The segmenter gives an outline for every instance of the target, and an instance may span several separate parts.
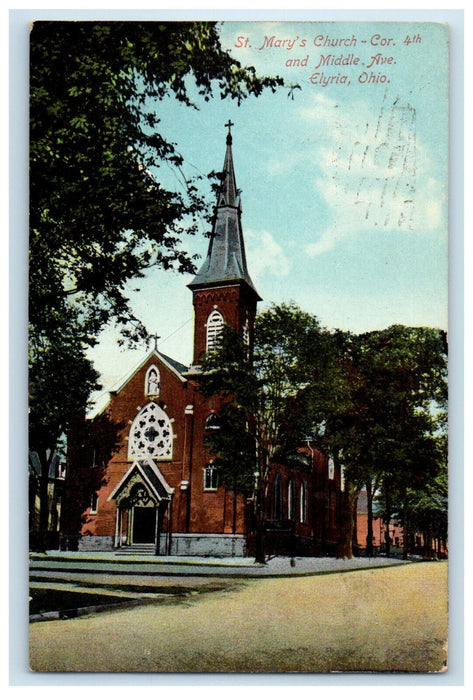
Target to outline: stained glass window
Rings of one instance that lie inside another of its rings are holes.
[[[129,434],[128,459],[141,459],[150,458],[160,460],[167,460],[172,459],[173,438],[172,427],[169,418],[163,409],[157,403],[151,402],[139,411],[132,424]]]

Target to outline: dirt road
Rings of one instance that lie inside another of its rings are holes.
[[[182,602],[164,605],[152,605],[69,620],[34,623],[30,625],[30,660],[32,671],[162,672],[280,672],[289,671],[312,672],[335,671],[440,671],[446,660],[445,646],[447,635],[447,563],[420,563],[405,567],[316,576],[243,581],[235,589],[195,596]]]

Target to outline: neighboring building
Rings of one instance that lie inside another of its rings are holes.
[[[47,490],[48,494],[48,507],[46,545],[47,549],[57,549],[59,545],[61,510],[65,477],[65,461],[60,459],[59,455],[54,454],[49,467]],[[40,541],[40,500],[41,478],[41,466],[38,454],[34,451],[30,451],[28,468],[29,478],[28,492],[29,502],[29,542],[32,549],[36,548]]]
[[[195,313],[193,364],[188,368],[155,349],[110,393],[110,401],[100,416],[86,426],[78,422],[68,455],[67,507],[64,513],[62,547],[89,550],[104,550],[132,546],[162,554],[225,555],[242,556],[253,549],[251,506],[242,495],[219,483],[217,470],[205,444],[205,434],[218,428],[219,397],[205,398],[199,391],[201,357],[213,344],[224,323],[233,326],[252,346],[257,303],[260,299],[248,272],[241,222],[241,206],[234,173],[231,134],[228,132],[222,183],[216,205],[213,229],[206,260],[189,286],[192,293]],[[266,534],[267,551],[311,554],[334,553],[338,537],[340,475],[332,463],[309,444],[300,451],[300,467],[275,465],[270,477]],[[102,432],[106,423],[116,427],[115,434]]]
[[[404,532],[402,527],[395,518],[389,524],[389,530],[382,518],[373,515],[372,526],[373,534],[372,538],[373,546],[373,552],[375,555],[386,551],[386,537],[390,536],[390,552],[394,555],[402,553],[404,542]],[[359,495],[357,505],[356,534],[357,551],[362,554],[366,551],[368,532],[368,511],[367,494],[366,489],[362,489]]]
[[[372,521],[372,531],[373,555],[386,554],[386,538],[390,537],[390,545],[389,550],[391,556],[402,556],[404,552],[404,547],[407,543],[407,550],[409,555],[423,556],[425,558],[442,558],[447,556],[448,551],[446,542],[427,533],[411,532],[407,533],[397,518],[392,519],[387,527],[385,521],[374,513]],[[354,539],[354,553],[362,555],[366,553],[368,533],[368,505],[366,489],[362,489],[358,497],[357,508],[356,529]]]

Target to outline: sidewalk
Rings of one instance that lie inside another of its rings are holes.
[[[333,558],[299,558],[278,557],[268,558],[267,564],[256,564],[252,558],[159,557],[139,554],[125,555],[112,552],[67,552],[51,551],[44,554],[30,554],[30,595],[35,596],[35,591],[56,591],[57,595],[81,594],[84,599],[88,596],[92,604],[83,603],[78,606],[49,610],[30,615],[30,622],[59,619],[148,603],[161,602],[196,594],[233,588],[245,580],[310,576],[401,565],[408,563],[400,560],[382,558],[341,560]],[[116,599],[111,603],[110,596]]]
[[[255,563],[253,558],[222,558],[133,555],[116,554],[115,552],[69,552],[51,551],[44,554],[30,554],[30,568],[32,572],[69,572],[93,574],[105,573],[109,575],[170,576],[180,576],[265,577],[312,575],[409,564],[411,562],[393,558],[387,559],[383,557],[369,558],[354,558],[345,560],[327,557],[297,557],[293,559],[281,556],[269,557],[265,564]]]

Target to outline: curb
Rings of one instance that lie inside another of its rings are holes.
[[[100,612],[124,609],[137,606],[154,604],[158,602],[164,602],[171,598],[182,598],[191,594],[183,593],[178,594],[157,594],[155,598],[131,599],[125,602],[90,606],[79,608],[75,608],[58,611],[49,611],[42,613],[37,613],[29,616],[29,623],[56,620],[65,620]]]
[[[167,566],[185,566],[202,567],[231,568],[253,568],[257,569],[266,565],[264,564],[230,563],[224,562],[193,560],[178,561],[174,560],[167,561],[159,560],[158,562],[149,555],[139,556],[124,555],[123,558],[113,555],[109,558],[95,557],[84,557],[48,555],[37,554],[31,553],[29,556],[30,562],[69,562],[76,563],[81,562],[94,564],[94,563],[107,565],[114,564],[126,564],[155,565],[163,564]]]
[[[360,571],[377,570],[413,564],[418,562],[404,561],[394,561],[391,563],[378,566],[374,565],[349,567],[338,569],[331,569],[307,571],[273,572],[264,573],[255,571],[229,572],[175,572],[120,570],[122,571],[75,568],[58,568],[50,567],[42,569],[33,569],[30,573],[30,580],[41,579],[41,583],[54,582],[75,583],[76,581],[58,576],[44,576],[45,571],[58,574],[75,573],[93,575],[106,575],[120,577],[135,576],[146,577],[159,576],[169,578],[190,578],[194,577],[207,578],[250,579],[290,578],[350,573]]]

